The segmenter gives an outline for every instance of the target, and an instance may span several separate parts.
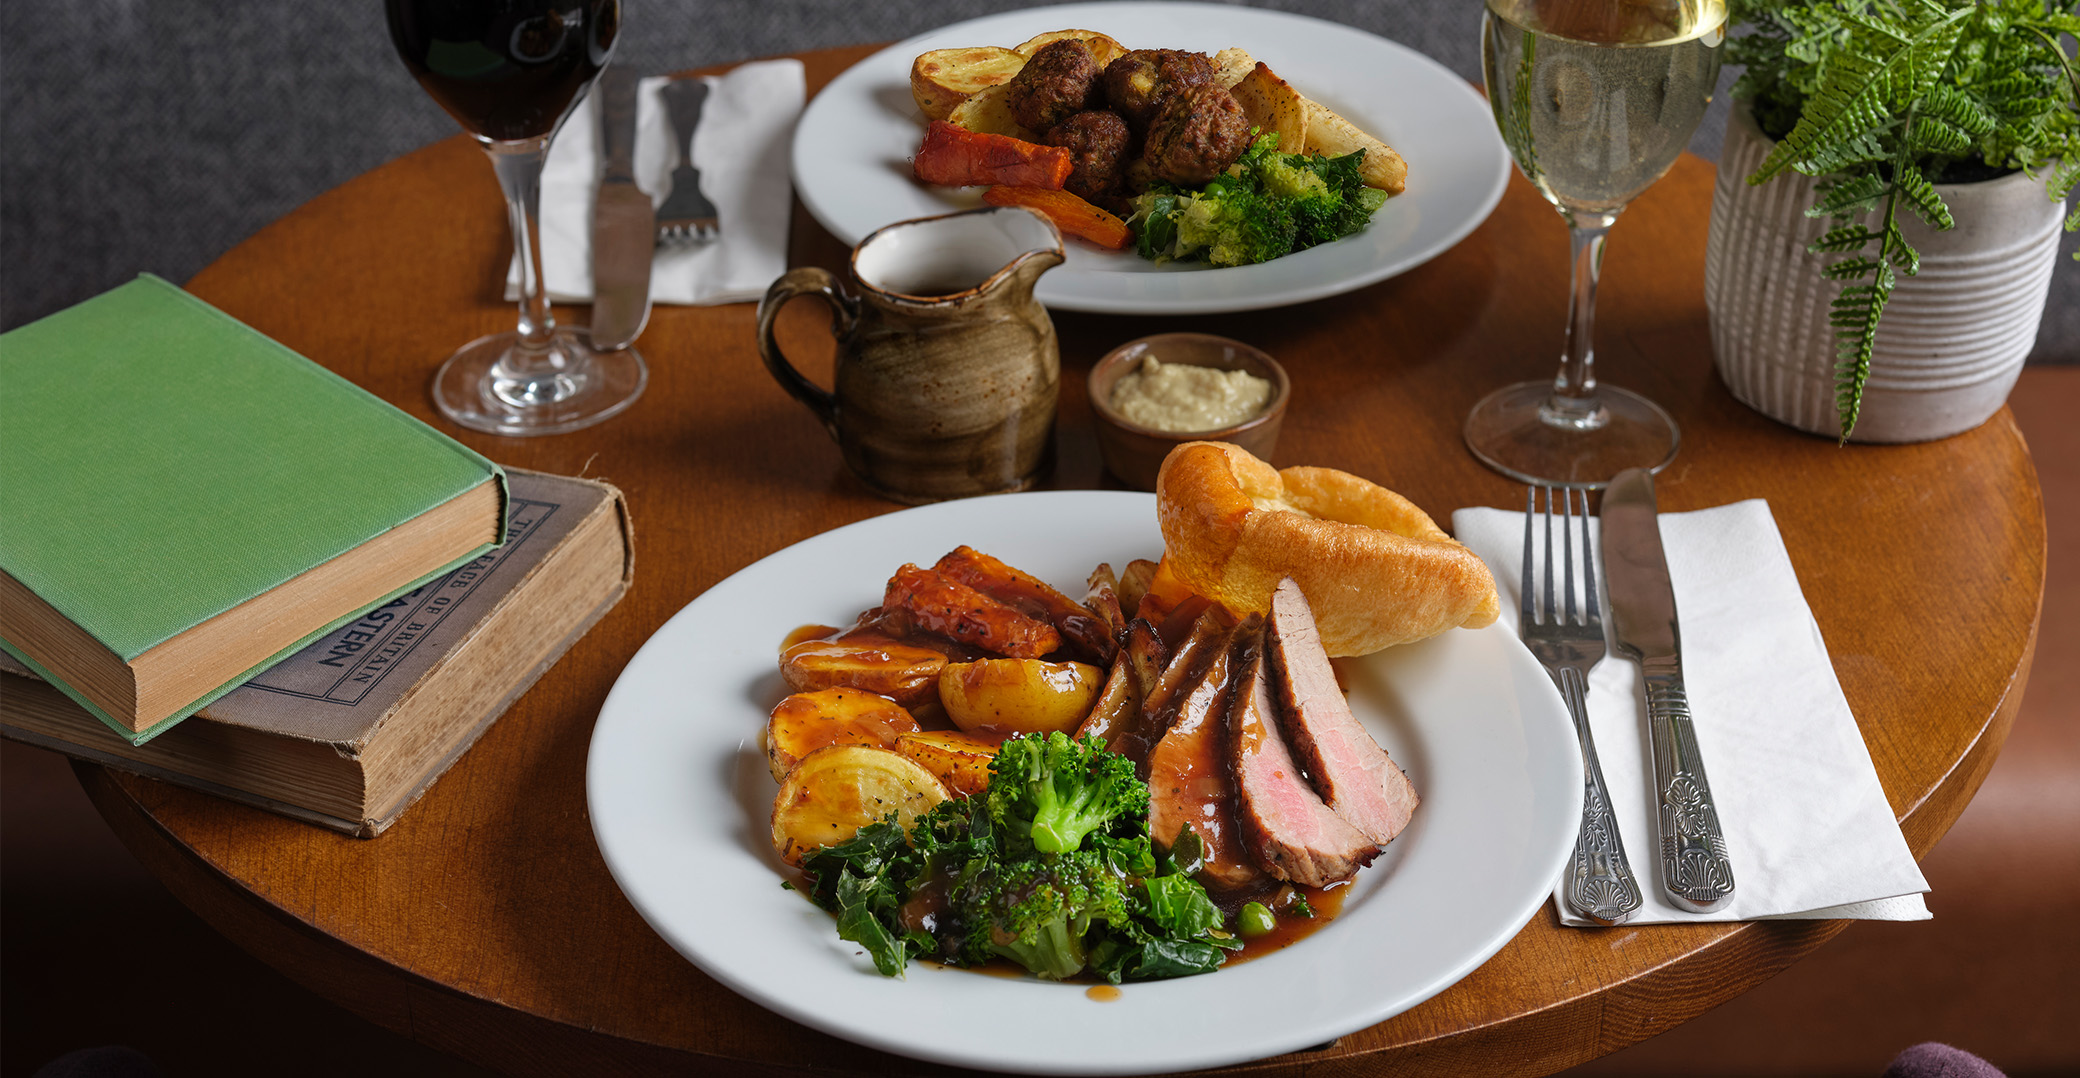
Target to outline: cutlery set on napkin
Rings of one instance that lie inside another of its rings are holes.
[[[1795,918],[1927,919],[1926,885],[1897,824],[1766,503],[1756,499],[1689,513],[1656,514],[1651,477],[1638,471],[1621,474],[1604,494],[1599,519],[1575,521],[1574,550],[1584,557],[1582,604],[1606,611],[1618,654],[1587,666],[1585,755],[1600,764],[1617,851],[1599,864],[1630,863],[1638,881],[1621,904],[1589,911],[1563,878],[1553,897],[1563,923],[1576,926]],[[1456,536],[1485,560],[1503,592],[1503,619],[1516,628],[1525,581],[1544,592],[1551,574],[1531,571],[1526,513],[1470,507],[1452,515]]]
[[[624,346],[642,330],[650,303],[705,305],[755,300],[784,269],[791,207],[788,140],[807,95],[802,65],[793,59],[745,63],[720,76],[701,78],[637,78],[621,69],[609,69],[553,141],[542,173],[540,227],[544,283],[552,302],[594,302],[593,333],[601,347]],[[507,298],[518,298],[518,264],[508,268]]]

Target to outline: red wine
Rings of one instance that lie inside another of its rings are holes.
[[[395,48],[426,91],[469,132],[499,142],[551,135],[584,89],[608,63],[620,25],[620,0],[386,0],[388,23]]]

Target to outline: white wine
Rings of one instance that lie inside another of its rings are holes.
[[[1724,0],[1488,0],[1483,32],[1483,68],[1491,106],[1504,139],[1524,175],[1560,210],[1612,217],[1662,175],[1684,149],[1708,105],[1718,77],[1726,17]]]

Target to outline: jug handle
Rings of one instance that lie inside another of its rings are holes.
[[[760,303],[757,319],[758,346],[765,366],[781,387],[811,410],[834,440],[838,438],[834,395],[805,378],[782,353],[773,334],[773,322],[787,301],[799,295],[812,294],[822,298],[832,311],[832,333],[842,348],[844,341],[852,332],[858,318],[858,301],[846,295],[832,274],[818,267],[798,267],[787,272],[773,283]]]

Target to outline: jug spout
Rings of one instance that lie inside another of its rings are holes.
[[[1060,232],[1047,217],[1024,207],[988,207],[980,209],[896,223],[871,233],[852,253],[853,276],[864,288],[906,304],[965,303],[979,296],[998,296],[1006,292],[1030,293],[1040,275],[1065,260]]]

